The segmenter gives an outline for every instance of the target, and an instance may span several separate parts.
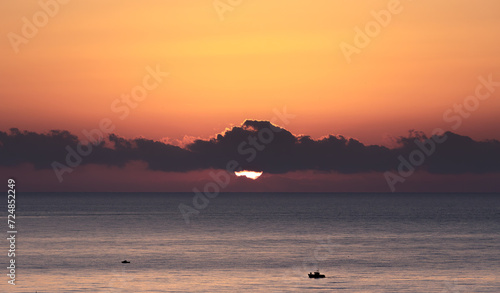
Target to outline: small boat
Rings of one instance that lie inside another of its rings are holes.
[[[120,263],[130,263],[130,261],[125,260]]]
[[[311,273],[311,272],[308,274],[309,278],[325,278],[325,275],[319,273],[319,271],[315,271],[317,272]]]

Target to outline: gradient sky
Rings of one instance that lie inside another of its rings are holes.
[[[167,141],[211,137],[229,127],[239,125],[246,119],[271,120],[275,115],[273,110],[285,108],[296,116],[285,128],[295,134],[307,134],[316,139],[332,133],[354,138],[366,144],[390,145],[392,137],[406,135],[411,128],[429,133],[437,127],[479,140],[499,138],[500,90],[486,100],[456,129],[443,119],[443,113],[475,92],[479,77],[492,74],[494,80],[500,80],[500,2],[496,0],[400,1],[401,13],[391,15],[391,22],[358,54],[353,54],[351,63],[347,62],[340,48],[342,42],[354,44],[355,27],[364,28],[374,17],[371,12],[386,9],[392,1],[330,0],[306,1],[266,0],[244,0],[221,18],[210,1],[126,1],[74,0],[58,6],[58,10],[39,31],[15,52],[8,36],[10,32],[22,36],[23,16],[30,21],[41,9],[38,1],[3,1],[0,5],[1,26],[0,57],[0,130],[5,131],[12,127],[36,132],[63,129],[79,135],[83,129],[95,129],[103,118],[110,118],[116,126],[114,133],[127,138],[142,137]],[[111,109],[112,102],[141,83],[147,68],[157,66],[171,74],[122,121]]]

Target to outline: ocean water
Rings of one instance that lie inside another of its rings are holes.
[[[295,194],[263,193],[253,194],[225,193],[213,198],[187,225],[178,208],[180,203],[192,205],[193,194],[127,193],[18,193],[17,198],[16,286],[7,284],[8,241],[4,240],[0,246],[4,270],[0,282],[0,292],[322,292],[500,292],[500,194]],[[327,276],[323,279],[309,279],[307,273],[318,269]],[[5,216],[7,208],[3,202],[0,206]],[[126,258],[131,264],[121,264]]]

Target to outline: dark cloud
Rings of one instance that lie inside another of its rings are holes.
[[[229,161],[234,160],[244,169],[263,171],[267,173],[283,173],[294,171],[311,170],[349,174],[353,173],[378,172],[396,170],[401,163],[401,158],[410,161],[423,159],[420,168],[434,174],[485,173],[500,172],[500,142],[496,140],[475,141],[468,137],[447,132],[440,136],[428,137],[421,133],[412,132],[406,137],[397,138],[399,146],[392,149],[376,145],[365,145],[355,139],[332,135],[316,140],[308,136],[297,136],[266,121],[247,120],[240,127],[235,127],[208,140],[197,140],[183,148],[144,138],[126,139],[111,134],[107,140],[96,145],[79,145],[78,137],[66,131],[51,131],[43,134],[12,129],[8,132],[0,132],[0,166],[13,166],[25,163],[31,163],[38,169],[50,169],[54,161],[66,164],[69,150],[91,153],[82,157],[80,164],[96,164],[122,167],[132,161],[145,161],[151,170],[182,172],[209,168],[224,169]]]
[[[423,167],[429,172],[437,174],[488,173],[500,172],[500,142],[496,140],[476,141],[467,136],[463,136],[450,132],[446,132],[446,141],[436,145],[435,152],[427,158]],[[428,139],[425,135],[419,134],[416,138],[408,137],[399,139],[403,145],[401,149],[395,149],[396,152],[401,151],[408,156],[411,148],[415,148],[415,139]]]
[[[76,145],[78,142],[78,138],[67,131],[61,131],[53,130],[46,134],[40,134],[26,131],[22,132],[15,128],[11,128],[10,133],[0,132],[0,165],[5,166],[13,166],[25,163],[30,163],[34,165],[36,169],[50,168],[51,164],[54,160],[60,160],[64,161],[65,151],[66,145]]]

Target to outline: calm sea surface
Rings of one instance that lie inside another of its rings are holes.
[[[500,195],[462,194],[261,194],[224,193],[211,200],[187,225],[178,208],[180,203],[192,205],[193,194],[113,193],[89,193],[29,194],[18,193],[17,200],[16,286],[7,285],[8,240],[4,240],[0,246],[3,271],[0,284],[0,292],[297,292],[500,292]],[[309,279],[306,274],[317,269],[327,276],[323,279]],[[2,200],[2,214],[6,215],[7,206]],[[131,264],[121,264],[126,258]]]

